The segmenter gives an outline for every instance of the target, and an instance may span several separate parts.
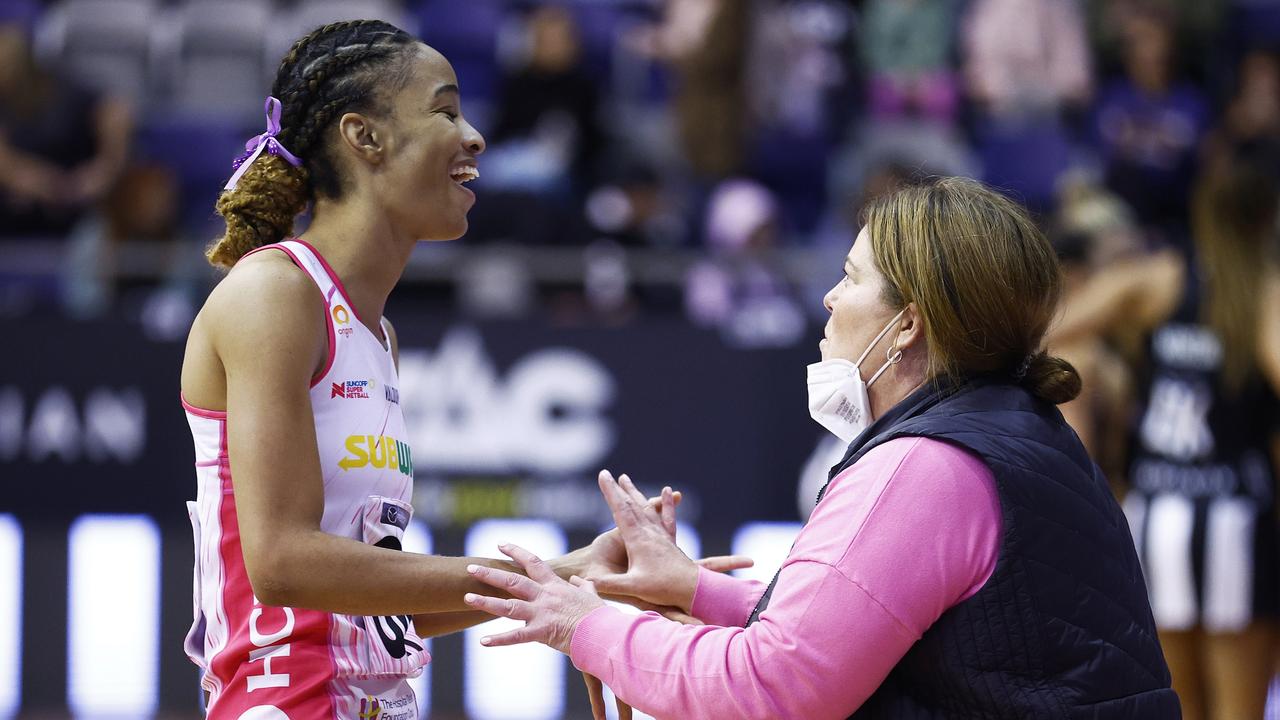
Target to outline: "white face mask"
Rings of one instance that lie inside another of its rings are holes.
[[[891,365],[901,360],[902,354],[900,350],[889,354],[887,360],[865,384],[862,379],[858,368],[875,347],[894,326],[905,310],[897,314],[876,337],[855,363],[842,358],[830,359],[807,365],[808,402],[810,414],[813,419],[845,442],[852,442],[872,421],[867,388]]]

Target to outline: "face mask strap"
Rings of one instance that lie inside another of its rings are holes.
[[[897,349],[892,346],[886,351],[886,362],[881,367],[870,379],[866,384],[868,387],[886,371],[891,365],[896,364],[902,360],[903,354],[901,349]]]
[[[905,307],[889,321],[889,322],[874,339],[855,363],[855,368],[860,370],[860,366],[870,354],[874,348],[884,337],[905,312]],[[880,376],[878,371],[875,377]]]

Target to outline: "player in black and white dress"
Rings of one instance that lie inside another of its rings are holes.
[[[1200,183],[1192,207],[1194,248],[1187,258],[1174,250],[1114,265],[1098,273],[1066,309],[1055,340],[1062,341],[1090,333],[1141,332],[1147,335],[1147,360],[1139,387],[1140,410],[1132,429],[1128,492],[1124,503],[1144,571],[1161,640],[1187,718],[1261,718],[1278,644],[1274,621],[1280,606],[1280,553],[1277,546],[1276,477],[1280,459],[1280,276],[1274,256],[1279,188],[1270,173],[1244,158],[1221,158],[1210,165]]]

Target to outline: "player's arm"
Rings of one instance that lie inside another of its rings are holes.
[[[1124,325],[1144,329],[1153,328],[1173,313],[1180,297],[1185,279],[1185,263],[1175,251],[1161,251],[1148,257],[1116,264],[1096,272],[1083,287],[1064,301],[1058,321],[1050,329],[1045,343],[1050,346],[1064,345],[1084,337],[1100,335]]]
[[[309,392],[310,379],[327,351],[323,301],[308,277],[285,259],[271,252],[242,263],[223,281],[207,307],[214,346],[226,373],[229,452],[238,522],[246,569],[255,594],[264,603],[362,615],[385,615],[470,610],[462,601],[463,593],[485,591],[487,587],[471,580],[465,569],[470,562],[509,568],[502,560],[427,556],[376,547],[322,532],[320,526],[324,506],[323,485]],[[376,578],[377,592],[369,592],[369,578]]]
[[[425,638],[437,637],[451,634],[494,619],[493,615],[480,611],[459,611],[455,612],[428,613],[415,615],[413,619],[414,630],[420,637]],[[490,590],[486,594],[493,594]]]
[[[1258,367],[1264,378],[1270,385],[1274,393],[1280,394],[1280,269],[1272,267],[1264,278],[1259,315],[1258,342]],[[1270,436],[1270,450],[1274,467],[1280,467],[1280,418],[1274,418],[1272,432]]]
[[[1271,386],[1276,394],[1280,394],[1280,270],[1274,269],[1265,276],[1259,315],[1260,325],[1258,329],[1258,364],[1263,376]]]
[[[426,613],[414,616],[414,630],[420,637],[427,638],[451,634],[490,620],[493,616],[480,611],[467,610],[457,611]],[[390,320],[383,316],[382,322],[397,371],[399,367],[399,350],[398,335]]]

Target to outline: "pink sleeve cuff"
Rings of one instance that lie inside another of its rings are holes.
[[[743,627],[766,588],[765,584],[758,581],[739,578],[700,567],[690,613],[705,623],[725,627]]]
[[[570,644],[570,658],[575,667],[581,671],[592,674],[607,685],[612,682],[611,673],[610,649],[617,646],[621,638],[627,637],[630,633],[630,626],[641,616],[624,613],[613,607],[607,605],[596,609],[583,618],[575,629]]]

